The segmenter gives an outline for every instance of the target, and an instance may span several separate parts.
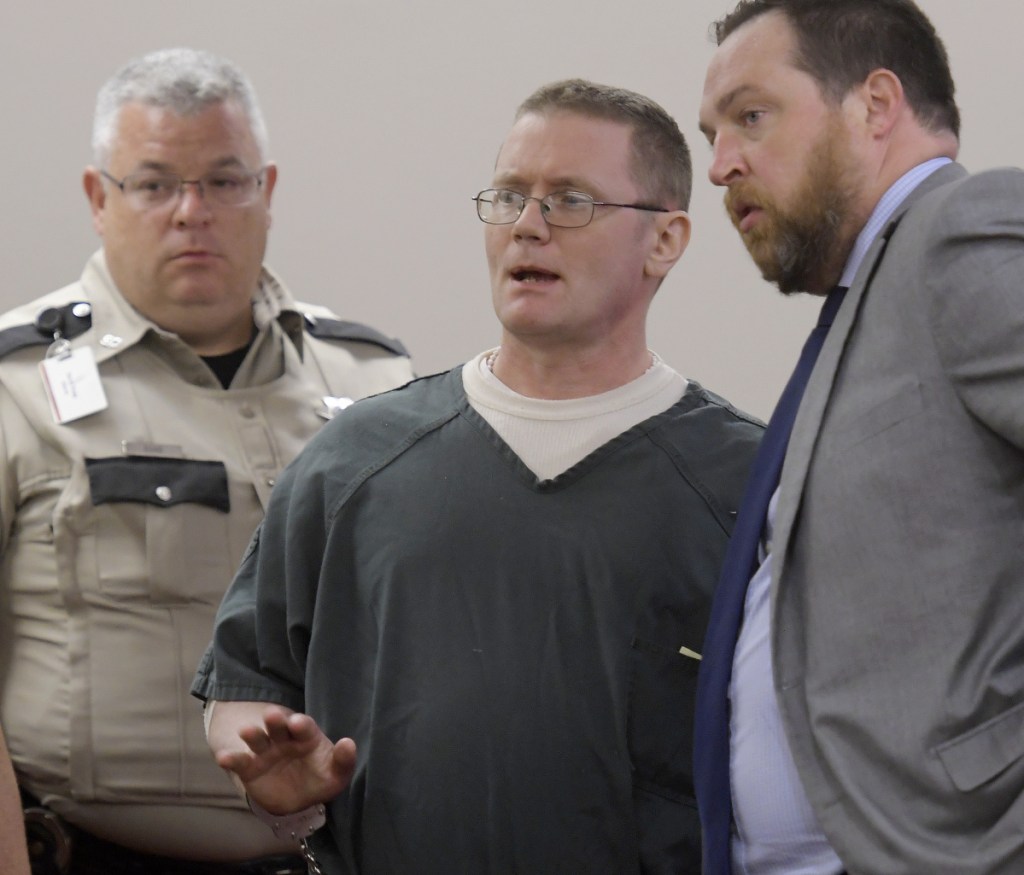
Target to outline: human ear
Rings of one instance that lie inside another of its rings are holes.
[[[860,86],[855,89],[863,107],[865,121],[870,129],[877,134],[885,135],[889,133],[906,104],[905,96],[902,84],[898,76],[888,69],[880,68],[871,72]]]
[[[678,210],[663,214],[655,214],[655,231],[657,238],[654,245],[648,254],[645,264],[645,274],[660,279],[664,278],[682,255],[688,244],[691,232],[691,219],[686,211]]]
[[[277,168],[276,164],[272,162],[268,162],[263,169],[264,177],[262,187],[262,195],[267,208],[267,227],[270,227],[271,220],[270,205],[277,178]]]
[[[89,202],[94,227],[98,235],[103,236],[103,224],[106,196],[107,192],[100,171],[96,168],[91,166],[86,168],[83,174],[83,188]]]

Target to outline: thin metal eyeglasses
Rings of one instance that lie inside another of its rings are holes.
[[[540,204],[541,214],[547,224],[556,227],[573,228],[584,227],[592,221],[596,207],[600,206],[625,208],[656,212],[669,212],[667,208],[641,203],[626,204],[598,201],[585,193],[574,191],[561,191],[553,192],[541,198],[525,196],[518,192],[505,189],[489,189],[479,192],[472,200],[476,201],[477,214],[481,221],[494,225],[511,224],[517,221],[528,201],[535,200]]]
[[[220,206],[239,207],[253,203],[262,184],[265,167],[257,171],[233,169],[223,169],[211,171],[196,179],[188,180],[175,173],[152,171],[144,171],[130,174],[119,180],[105,170],[100,171],[101,175],[119,188],[131,205],[140,210],[153,209],[164,205],[182,195],[187,185],[195,185],[202,199]]]

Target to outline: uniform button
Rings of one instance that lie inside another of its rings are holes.
[[[256,415],[255,411],[251,406],[245,405],[240,410],[241,415],[245,418],[250,419],[254,418]]]
[[[35,322],[36,327],[42,332],[46,334],[53,334],[60,331],[62,324],[61,311],[53,307],[42,310],[37,316]]]
[[[266,482],[269,487],[273,487],[275,484],[276,480],[272,477],[267,477]]]
[[[161,485],[156,488],[155,493],[156,495],[161,501],[166,502],[172,498],[172,491],[167,485]]]
[[[86,302],[77,302],[72,309],[72,314],[78,318],[83,319],[91,315],[91,305]]]
[[[112,334],[105,334],[100,340],[100,345],[106,348],[114,349],[120,346],[123,342],[123,338]]]

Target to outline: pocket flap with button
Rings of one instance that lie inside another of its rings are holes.
[[[226,513],[230,511],[230,505],[226,467],[223,462],[143,457],[85,459],[93,505],[115,502],[140,502],[164,507],[184,503],[200,504]]]

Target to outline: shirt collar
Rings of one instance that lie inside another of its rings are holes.
[[[89,296],[89,302],[92,307],[92,325],[98,334],[100,347],[96,352],[98,361],[109,358],[139,342],[149,332],[167,337],[173,336],[143,316],[123,296],[110,275],[102,248],[94,254],[87,264],[81,281]],[[273,271],[264,266],[261,271],[257,288],[253,296],[253,319],[258,331],[263,332],[275,321],[279,323],[302,354],[303,314],[287,289]]]
[[[871,244],[898,208],[914,190],[929,176],[941,167],[953,161],[947,157],[938,157],[919,164],[900,177],[885,193],[878,202],[868,221],[859,234],[841,276],[839,285],[850,287]]]

